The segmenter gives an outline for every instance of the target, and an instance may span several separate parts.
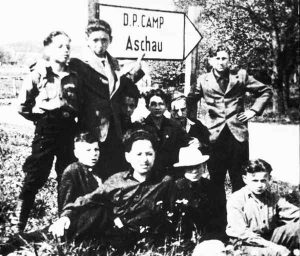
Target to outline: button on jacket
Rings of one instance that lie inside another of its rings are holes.
[[[213,71],[212,72],[201,75],[198,79],[196,87],[188,94],[187,101],[188,108],[194,106],[196,102],[202,98],[204,99],[205,107],[207,111],[206,116],[200,121],[209,129],[211,142],[216,141],[226,124],[229,128],[235,139],[241,142],[248,140],[248,134],[247,123],[242,122],[237,119],[238,114],[244,111],[244,104],[246,91],[252,93],[256,99],[250,109],[256,112],[257,116],[261,114],[272,95],[272,91],[270,87],[258,81],[251,76],[247,74],[246,70],[241,69],[237,74],[229,74],[229,81],[225,92],[223,91],[217,81]]]
[[[51,67],[47,66],[47,63],[41,62],[37,68],[33,69],[24,81],[19,97],[20,106],[19,109],[19,113],[27,119],[34,121],[35,117],[48,111],[56,110],[60,109],[76,116],[79,110],[79,91],[80,81],[76,72],[67,69],[63,76],[54,73]]]

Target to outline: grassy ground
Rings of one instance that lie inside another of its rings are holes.
[[[0,217],[0,243],[5,242],[14,231],[16,222],[15,210],[24,175],[21,169],[23,163],[25,159],[30,153],[30,148],[32,137],[32,130],[23,126],[0,124]],[[56,183],[55,179],[50,177],[47,183],[42,190],[38,193],[32,214],[27,227],[27,231],[41,228],[51,223],[57,218],[56,189]],[[37,245],[29,244],[20,251],[14,255],[78,255],[82,256],[87,255],[100,255],[99,250],[96,245],[80,246],[71,245],[64,244],[54,240],[48,240],[45,242]],[[276,191],[281,195],[285,197],[291,202],[299,206],[300,204],[300,198],[299,187],[293,186],[287,183],[276,181],[272,184],[272,189]],[[131,255],[187,255],[187,252],[183,250],[179,242],[168,248],[160,248],[155,251],[149,251],[145,250],[132,252]],[[230,194],[230,184],[226,183],[228,194]],[[114,255],[112,251],[107,255]]]

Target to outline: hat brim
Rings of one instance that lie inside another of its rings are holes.
[[[173,167],[185,167],[196,166],[207,161],[209,158],[209,156],[207,155],[203,155],[201,159],[198,160],[200,161],[194,162],[180,162],[173,164]]]

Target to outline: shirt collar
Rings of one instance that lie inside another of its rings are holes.
[[[226,78],[229,78],[229,69],[228,69],[222,73],[217,73],[214,68],[212,71],[216,79],[218,80]]]

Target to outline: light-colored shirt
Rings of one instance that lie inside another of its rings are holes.
[[[34,70],[31,71],[25,79],[19,95],[20,110],[18,111],[22,114],[25,113],[41,114],[45,112],[62,108],[71,112],[76,113],[78,110],[78,90],[79,82],[77,73],[69,70],[60,74],[55,74],[47,63],[38,63]]]
[[[226,232],[228,236],[241,239],[251,244],[262,244],[262,236],[271,232],[278,226],[293,221],[298,220],[300,216],[299,208],[288,202],[283,198],[279,197],[278,195],[267,190],[259,198],[250,191],[247,186],[246,186],[232,194],[227,203],[227,220],[228,222]]]

